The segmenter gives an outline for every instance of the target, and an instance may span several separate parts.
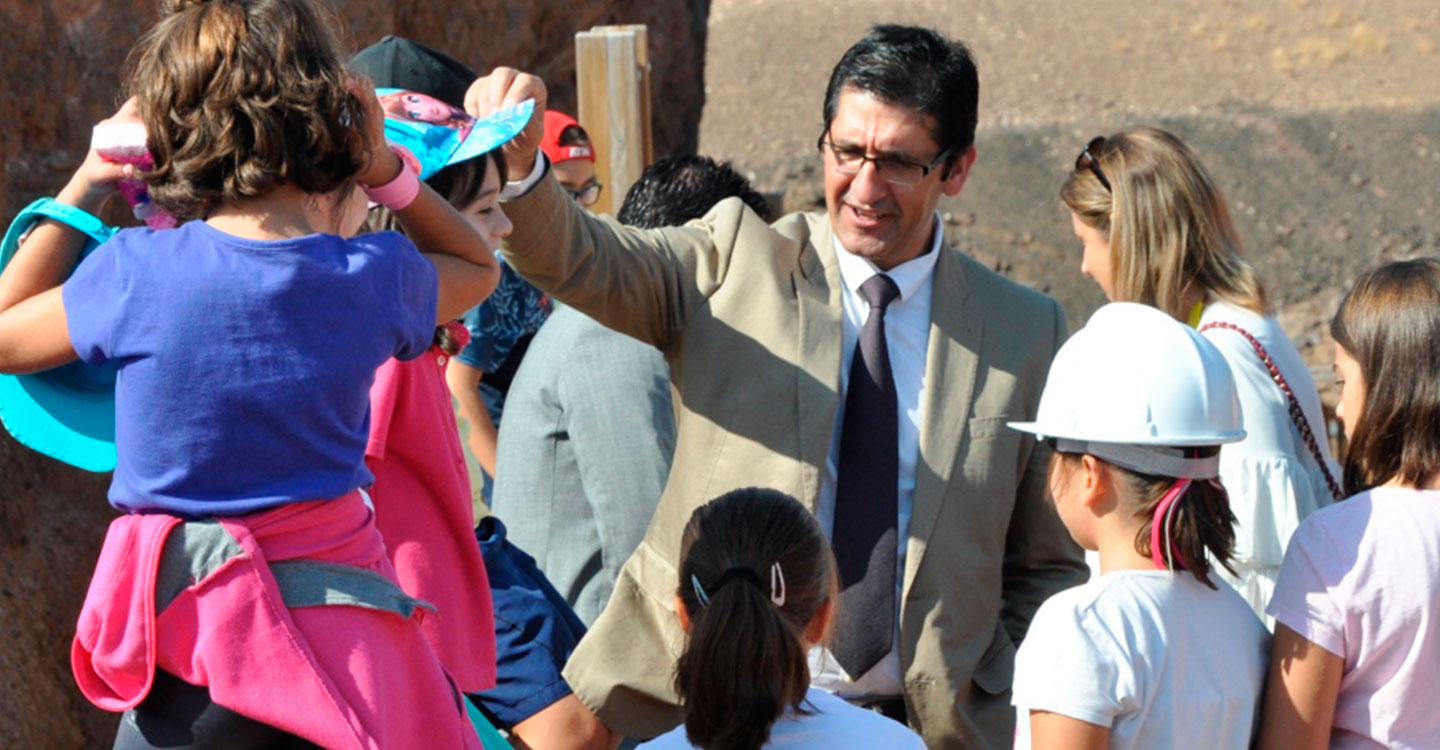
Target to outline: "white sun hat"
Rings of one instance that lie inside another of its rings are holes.
[[[1221,445],[1245,438],[1241,411],[1231,370],[1218,350],[1193,329],[1151,306],[1121,302],[1102,306],[1085,326],[1060,347],[1051,367],[1034,422],[1009,422],[1009,427],[1056,441],[1057,450],[1090,454],[1141,473],[1201,479],[1212,478],[1218,469],[1218,457],[1190,458],[1193,452],[1175,449]]]

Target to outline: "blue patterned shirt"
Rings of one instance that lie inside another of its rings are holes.
[[[501,269],[501,278],[494,292],[484,302],[462,315],[461,320],[471,334],[471,341],[456,356],[457,360],[485,373],[479,388],[491,417],[498,429],[506,391],[519,361],[508,362],[513,353],[518,357],[521,353],[514,351],[518,342],[531,336],[539,330],[551,311],[551,302],[547,296],[527,281],[496,253]]]

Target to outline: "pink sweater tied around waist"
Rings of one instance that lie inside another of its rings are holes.
[[[462,699],[417,625],[430,606],[401,591],[368,507],[358,491],[338,499],[291,504],[246,516],[189,522],[163,514],[126,515],[111,523],[77,626],[71,666],[83,695],[102,710],[124,711],[142,702],[159,667],[194,685],[206,686],[216,704],[329,748],[480,748],[466,717]]]

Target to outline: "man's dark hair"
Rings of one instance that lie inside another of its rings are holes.
[[[749,181],[727,163],[718,163],[708,157],[696,155],[677,155],[662,159],[650,165],[629,190],[617,215],[618,220],[625,224],[642,228],[677,226],[705,215],[717,202],[729,197],[737,197],[768,222],[774,219],[769,204],[754,188]]]
[[[978,72],[968,49],[963,43],[951,40],[932,30],[919,27],[892,25],[876,25],[844,54],[833,70],[826,92],[823,110],[825,128],[827,133],[836,114],[841,93],[847,86],[865,92],[890,105],[904,107],[935,118],[936,128],[933,137],[943,151],[949,151],[946,170],[973,145],[978,113]]]
[[[560,146],[570,146],[591,145],[591,140],[587,131],[581,126],[577,124],[566,127],[557,138],[557,144]]]

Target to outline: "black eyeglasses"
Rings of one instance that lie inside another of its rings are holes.
[[[864,149],[855,147],[838,145],[822,136],[816,146],[822,149],[828,147],[834,159],[836,169],[840,174],[851,175],[858,174],[866,161],[875,164],[878,175],[888,183],[901,186],[914,186],[922,180],[951,153],[949,149],[944,150],[927,165],[914,162],[896,157],[886,156],[872,157],[865,153]]]
[[[1097,136],[1088,143],[1077,157],[1075,163],[1075,170],[1087,169],[1097,178],[1107,191],[1113,193],[1111,184],[1101,170],[1096,155],[1107,139],[1103,136]]]
[[[593,206],[598,200],[604,185],[595,179],[593,179],[583,186],[577,189],[571,189],[567,187],[565,189],[579,204],[587,208]]]

